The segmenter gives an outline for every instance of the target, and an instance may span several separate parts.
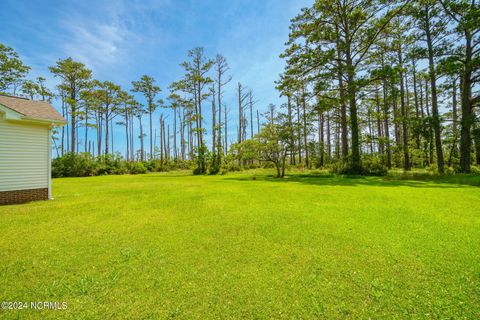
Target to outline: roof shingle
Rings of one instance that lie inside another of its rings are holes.
[[[25,116],[37,119],[44,120],[50,120],[52,121],[66,123],[66,121],[55,109],[52,105],[47,102],[43,101],[35,101],[24,98],[5,95],[0,95],[0,104],[21,114]]]

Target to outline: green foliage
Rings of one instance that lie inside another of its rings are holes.
[[[133,81],[132,83],[133,87],[132,92],[136,92],[141,93],[146,97],[148,110],[151,113],[156,109],[157,105],[155,102],[155,97],[161,90],[159,86],[155,85],[156,81],[153,77],[147,75],[143,75],[139,81]]]
[[[208,170],[207,171],[207,166],[210,155],[209,151],[206,145],[202,145],[196,149],[197,153],[195,161],[196,163],[196,167],[193,172],[196,175],[206,174]]]
[[[97,168],[97,175],[108,175],[112,174],[116,175],[121,174],[125,174],[129,173],[127,162],[123,159],[121,155],[117,154],[113,155],[114,154],[109,154],[96,158]]]
[[[12,48],[0,43],[0,92],[4,92],[8,90],[10,86],[21,81],[27,74],[31,67],[25,66],[19,57],[17,52],[12,49]]]
[[[225,174],[229,172],[241,171],[242,169],[237,159],[235,154],[231,151],[235,150],[232,147],[229,152],[223,159],[223,161],[221,169],[221,174]]]
[[[22,85],[21,92],[32,100],[33,100],[35,95],[40,91],[40,87],[34,82],[30,80],[25,80]]]
[[[93,176],[98,174],[98,167],[96,159],[88,153],[82,153],[78,154],[74,153],[66,153],[64,156],[53,159],[52,164],[52,177],[56,178],[61,177],[78,177]]]
[[[472,166],[471,169],[471,173],[473,174],[480,175],[480,166]]]
[[[365,155],[362,160],[362,170],[359,172],[351,167],[348,162],[338,161],[332,163],[327,165],[326,167],[330,172],[338,174],[347,175],[354,175],[377,176],[384,176],[388,173],[388,169],[379,157],[372,155]]]
[[[28,97],[29,99],[34,100],[39,98],[43,101],[49,101],[55,96],[47,87],[46,89],[45,83],[46,79],[42,77],[36,77],[35,81],[29,80],[24,80],[22,83],[20,91],[21,91],[23,95]]]
[[[242,166],[249,161],[258,160],[259,156],[259,144],[257,140],[248,139],[240,143],[236,143],[232,144],[229,151],[230,159],[232,159],[239,163]]]
[[[154,160],[139,162],[133,162],[127,161],[119,154],[111,154],[98,157],[94,157],[89,153],[66,153],[64,156],[53,159],[52,164],[52,177],[79,177],[103,175],[141,174],[149,172],[157,172],[186,169],[189,169],[193,165],[189,162],[166,160],[162,162],[159,160]]]
[[[76,102],[77,96],[81,90],[86,87],[91,79],[92,75],[92,71],[86,68],[86,67],[83,63],[74,61],[71,57],[66,59],[60,59],[57,61],[55,66],[49,67],[50,72],[57,76],[61,78],[63,82],[61,86],[62,90],[66,91],[67,94],[70,99],[68,102],[72,107],[76,108]]]
[[[136,162],[130,165],[130,173],[133,174],[143,174],[147,172],[147,169],[142,162]]]
[[[222,156],[220,151],[220,153],[214,152],[216,153],[211,154],[209,169],[209,174],[214,175],[219,173],[221,169]]]

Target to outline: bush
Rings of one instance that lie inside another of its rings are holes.
[[[228,172],[241,171],[242,169],[240,165],[239,166],[238,161],[232,153],[228,153],[223,159],[223,161],[221,167],[221,173],[224,174]]]
[[[213,153],[211,156],[210,160],[209,169],[209,174],[211,175],[215,175],[219,173],[220,172],[222,159],[221,155],[217,154],[218,153]]]
[[[425,167],[426,171],[432,174],[438,173],[438,168],[436,164],[431,164]]]
[[[480,174],[480,167],[478,166],[471,166],[471,173],[474,174]]]
[[[97,172],[98,175],[108,175],[112,174],[117,175],[130,173],[126,162],[119,153],[114,155],[108,154],[110,155],[106,155],[96,158],[98,167]]]
[[[131,173],[134,174],[139,174],[151,171],[161,171],[161,169],[159,161],[154,160],[147,162],[128,162],[119,154],[112,154],[95,157],[88,153],[82,153],[78,154],[72,153],[67,153],[62,156],[52,160],[52,177],[80,177],[102,175],[118,175]]]
[[[378,157],[365,157],[362,162],[362,170],[361,174],[364,175],[379,176],[383,176],[387,174],[388,173],[388,169],[381,161]]]
[[[52,177],[80,177],[98,175],[98,167],[95,158],[88,153],[74,154],[76,153],[66,153],[66,154],[53,160],[52,163]]]
[[[193,160],[184,161],[179,159],[175,160],[171,159],[161,161],[157,159],[147,161],[135,162],[126,161],[120,153],[104,155],[97,157],[92,156],[90,153],[67,153],[52,160],[52,177],[78,177],[102,175],[141,174],[149,172],[160,172],[181,169],[193,169],[197,163]]]
[[[453,176],[456,172],[456,171],[453,167],[449,167],[447,165],[444,169],[444,174],[449,176]]]
[[[376,157],[365,156],[362,160],[361,172],[359,172],[353,168],[352,168],[350,164],[341,161],[337,161],[330,164],[326,166],[329,171],[333,173],[345,175],[354,175],[377,176],[384,176],[388,173],[388,169],[382,162],[380,158]]]
[[[130,173],[133,174],[143,174],[147,172],[147,169],[142,162],[136,162],[132,164],[130,168]]]

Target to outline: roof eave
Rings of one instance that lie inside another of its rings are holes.
[[[45,124],[50,124],[56,126],[64,126],[66,123],[66,121],[62,120],[50,119],[46,119],[38,118],[27,116],[23,116],[22,119],[31,122],[33,122]]]
[[[5,114],[5,116],[7,120],[21,121],[23,120],[31,122],[39,123],[44,124],[50,124],[56,126],[62,126],[66,125],[67,121],[66,120],[50,119],[39,118],[30,116],[27,116],[9,107],[2,104],[0,104],[0,112],[6,113]]]
[[[0,105],[0,112],[4,114],[5,118],[11,120],[21,120],[25,115],[14,110],[8,107],[1,104]]]

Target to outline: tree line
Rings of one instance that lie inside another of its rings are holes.
[[[472,164],[480,165],[479,85],[480,79],[480,8],[476,1],[456,0],[377,1],[369,0],[317,0],[311,7],[305,8],[291,21],[290,32],[285,51],[281,56],[286,62],[286,66],[277,83],[278,91],[287,99],[273,125],[283,126],[284,139],[278,142],[286,152],[281,153],[292,164],[300,162],[309,167],[336,163],[349,173],[362,173],[373,162],[388,169],[398,167],[407,170],[432,166],[442,174],[448,166],[459,172],[470,173]]]
[[[285,62],[285,68],[276,83],[276,88],[284,102],[279,106],[271,104],[260,114],[252,91],[240,83],[236,85],[236,120],[229,117],[230,108],[224,102],[225,87],[232,79],[226,58],[221,55],[209,59],[201,47],[189,51],[185,62],[180,64],[184,72],[183,76],[169,86],[165,101],[159,98],[161,91],[154,78],[146,75],[132,84],[129,92],[109,81],[102,82],[92,79],[92,72],[84,65],[69,58],[59,61],[49,69],[61,81],[54,94],[45,87],[45,79],[23,80],[29,69],[11,48],[0,44],[0,91],[18,91],[27,96],[47,100],[58,96],[62,104],[62,112],[69,124],[59,132],[58,154],[83,152],[99,155],[109,155],[113,150],[113,126],[123,126],[125,131],[125,158],[129,161],[158,160],[160,164],[172,161],[193,164],[194,173],[217,173],[224,167],[236,168],[271,165],[277,169],[277,176],[283,177],[286,165],[307,168],[327,168],[338,173],[381,174],[392,168],[428,168],[442,173],[449,171],[468,173],[480,165],[479,83],[480,79],[480,8],[476,0],[407,0],[399,1],[361,0],[316,0],[311,7],[304,8],[292,19],[286,49],[280,56]],[[154,116],[158,108],[170,109],[173,117],[162,113],[159,119]],[[138,102],[134,94],[142,95],[143,103]],[[236,139],[229,139],[229,132],[236,132]],[[90,129],[94,132],[95,140],[90,140]]]
[[[0,92],[9,93],[50,102],[57,98],[61,105],[61,113],[67,121],[66,125],[58,130],[54,139],[57,155],[63,156],[67,153],[87,153],[99,157],[114,154],[114,127],[121,126],[124,131],[123,145],[125,145],[124,156],[127,162],[159,160],[160,165],[172,161],[181,166],[188,166],[193,162],[195,166],[195,174],[218,173],[229,146],[229,110],[224,101],[225,87],[232,79],[226,58],[219,54],[212,59],[206,57],[203,47],[198,47],[188,51],[188,60],[180,64],[185,73],[180,79],[170,84],[165,100],[160,98],[161,90],[154,78],[145,74],[138,80],[132,81],[129,92],[111,81],[101,81],[94,79],[92,71],[82,63],[69,58],[59,60],[48,70],[61,81],[52,92],[45,85],[45,78],[39,78],[34,81],[26,79],[29,69],[12,48],[0,44]],[[238,107],[239,121],[237,125],[239,142],[254,136],[254,100],[252,90],[238,83],[239,103]],[[155,111],[159,108],[169,112],[161,112],[160,117],[155,118]],[[259,130],[259,114],[257,110],[255,130]],[[207,132],[211,133],[211,141],[206,142]],[[134,94],[142,96],[142,102],[138,101]],[[207,122],[211,127],[205,128]]]

